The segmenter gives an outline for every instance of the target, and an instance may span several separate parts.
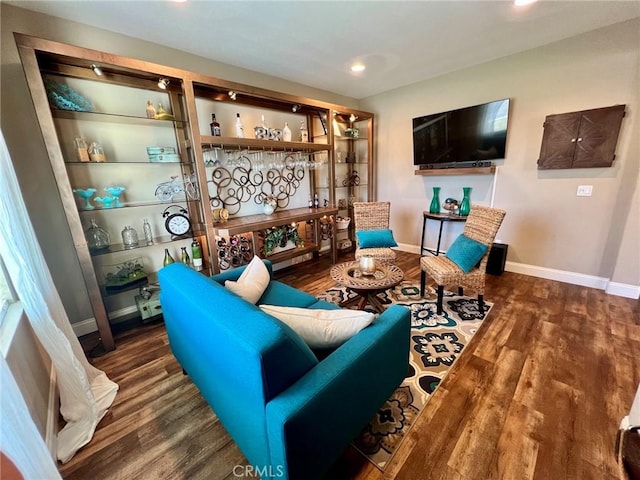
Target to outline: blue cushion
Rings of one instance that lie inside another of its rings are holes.
[[[462,234],[460,234],[446,252],[446,257],[455,263],[466,273],[476,266],[487,251],[487,246]]]
[[[358,240],[358,244],[360,248],[380,248],[397,247],[398,245],[396,242],[390,229],[379,229],[375,230],[364,230],[356,231],[356,235]]]

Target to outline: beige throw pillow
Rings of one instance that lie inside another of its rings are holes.
[[[268,269],[263,262],[258,256],[254,256],[252,260],[247,266],[237,281],[226,280],[225,287],[250,303],[255,304],[263,294],[270,282],[270,277]]]
[[[269,305],[259,305],[262,310],[290,326],[307,344],[311,348],[336,348],[374,321],[375,314],[363,311],[344,309],[329,310],[311,309],[295,307],[285,307]]]

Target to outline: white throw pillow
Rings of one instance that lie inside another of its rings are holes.
[[[312,348],[336,348],[364,328],[373,322],[375,314],[363,311],[344,309],[327,310],[292,307],[285,307],[269,305],[259,305],[263,311],[287,324]]]
[[[225,287],[247,301],[254,304],[260,299],[270,282],[270,277],[268,269],[263,262],[258,256],[254,256],[252,260],[247,266],[237,281],[226,280]]]

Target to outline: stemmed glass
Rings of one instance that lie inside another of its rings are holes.
[[[90,199],[92,195],[96,192],[96,188],[89,188],[85,189],[74,189],[73,192],[77,194],[77,195],[85,200],[85,204],[84,209],[87,210],[91,210],[95,208],[90,202]]]

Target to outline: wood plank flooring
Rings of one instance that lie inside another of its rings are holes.
[[[621,418],[627,414],[640,379],[640,302],[608,295],[602,291],[506,272],[501,277],[488,276],[485,298],[494,304],[491,313],[432,397],[384,473],[378,470],[353,449],[348,449],[326,477],[332,479],[381,480],[484,479],[583,479],[606,480],[624,478],[614,452],[616,432]],[[247,462],[171,354],[163,324],[153,324],[116,336],[116,350],[92,362],[121,386],[116,401],[98,427],[92,441],[59,470],[65,479],[239,479],[237,466]],[[277,274],[279,279],[315,295],[334,285],[327,272],[331,266],[327,258],[320,259]],[[397,264],[406,272],[405,279],[419,282],[418,255],[399,252]]]

